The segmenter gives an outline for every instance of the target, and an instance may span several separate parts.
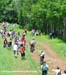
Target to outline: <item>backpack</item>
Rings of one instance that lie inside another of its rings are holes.
[[[49,68],[45,65],[47,64],[43,64],[42,69],[42,71],[47,71],[48,69]]]

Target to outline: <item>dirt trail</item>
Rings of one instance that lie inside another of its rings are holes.
[[[52,69],[57,67],[58,65],[62,70],[66,69],[66,61],[62,60],[52,49],[49,45],[50,44],[45,43],[41,43],[42,47],[46,50],[46,60],[49,65],[49,67],[50,65]]]
[[[45,59],[47,62],[51,70],[57,68],[55,67],[59,66],[63,72],[64,69],[66,69],[66,61],[62,60],[52,49],[50,45],[47,43],[43,43],[41,42],[39,43],[42,48],[45,49],[46,53],[46,57],[45,58],[47,59]],[[33,55],[32,53],[32,57],[35,61],[39,61],[39,56],[35,54],[37,54],[36,51]]]

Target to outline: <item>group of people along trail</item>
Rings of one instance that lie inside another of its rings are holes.
[[[1,38],[2,36],[3,48],[12,49],[13,50],[13,54],[15,59],[18,58],[19,53],[21,56],[21,60],[24,60],[26,55],[26,51],[25,53],[26,49],[26,41],[27,43],[26,38],[27,36],[25,35],[28,35],[27,30],[25,27],[22,33],[14,31],[15,30],[8,30],[7,25],[8,27],[8,22],[3,22],[1,26],[0,32]],[[45,57],[45,53],[46,55],[45,50],[41,50],[40,56],[39,60],[40,58],[40,63],[42,74],[43,75],[48,75],[49,67],[45,60],[44,61]],[[33,37],[30,42],[29,40],[30,43],[29,44],[30,49],[30,53],[34,53],[34,52],[36,49],[35,45],[36,46],[35,44],[37,43],[35,43],[36,41]],[[32,29],[31,32],[31,36],[36,36],[40,37],[41,35],[41,31],[39,30]],[[54,75],[66,75],[66,71],[65,69],[63,74],[61,73],[61,69],[57,66],[57,68],[55,69],[53,73],[54,73]],[[50,34],[50,38],[51,38],[55,35],[54,34],[55,33]]]

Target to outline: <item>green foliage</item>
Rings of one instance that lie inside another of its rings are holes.
[[[66,37],[65,32],[66,34],[66,28],[65,30],[66,26],[65,20],[66,16],[66,0],[61,1],[63,0],[7,0],[3,1],[5,0],[0,0],[0,21],[6,20],[10,22],[15,22],[19,23],[23,28],[26,24],[26,28],[27,27],[30,29],[34,28],[39,29],[44,32],[47,33],[52,32],[50,31],[55,31],[57,34],[58,35],[64,36],[64,38]],[[63,35],[62,33],[63,31]]]

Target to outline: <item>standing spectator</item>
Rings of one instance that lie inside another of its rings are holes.
[[[19,46],[19,41],[16,37],[15,39],[15,44],[16,44],[18,48],[17,51],[17,55],[19,55],[19,50],[18,52]]]
[[[8,43],[7,39],[5,38],[3,42],[3,46],[4,48],[7,47]]]
[[[25,31],[24,33],[23,31],[22,36],[25,37],[26,35]]]
[[[2,35],[2,38],[5,38],[5,34],[6,36],[4,29],[1,35]]]
[[[20,32],[18,32],[18,38],[20,41],[21,37]]]
[[[14,41],[18,46],[18,41],[19,41],[16,37]]]
[[[35,33],[35,29],[32,29],[31,34],[32,35],[36,34]]]
[[[11,48],[12,46],[12,39],[10,39],[10,41],[8,43],[8,47]]]
[[[18,49],[20,49],[22,43],[20,39],[18,42]]]
[[[12,30],[11,29],[8,33],[9,38],[12,34]]]
[[[41,66],[42,71],[42,75],[47,75],[48,71],[48,66],[45,61],[44,61],[42,65]]]
[[[16,34],[15,38],[19,40],[20,36],[21,37],[19,32],[16,32]]]
[[[26,43],[26,40],[24,35],[21,39],[21,41],[24,47],[25,47]]]
[[[54,38],[55,34],[54,31],[49,33],[49,37],[50,39]]]
[[[3,29],[1,29],[0,31],[1,35],[3,33]]]
[[[27,35],[27,28],[25,26],[24,31]]]
[[[61,71],[59,67],[57,67],[55,71],[54,69],[54,75],[61,75]]]
[[[2,24],[2,25],[5,30],[6,26],[6,22],[5,20]]]
[[[15,31],[12,31],[12,38],[15,38]]]
[[[21,44],[20,52],[21,54],[21,58],[24,59],[25,57],[25,46],[24,48],[23,44]]]
[[[18,52],[18,47],[16,43],[13,45],[13,49],[15,58],[17,58]]]

